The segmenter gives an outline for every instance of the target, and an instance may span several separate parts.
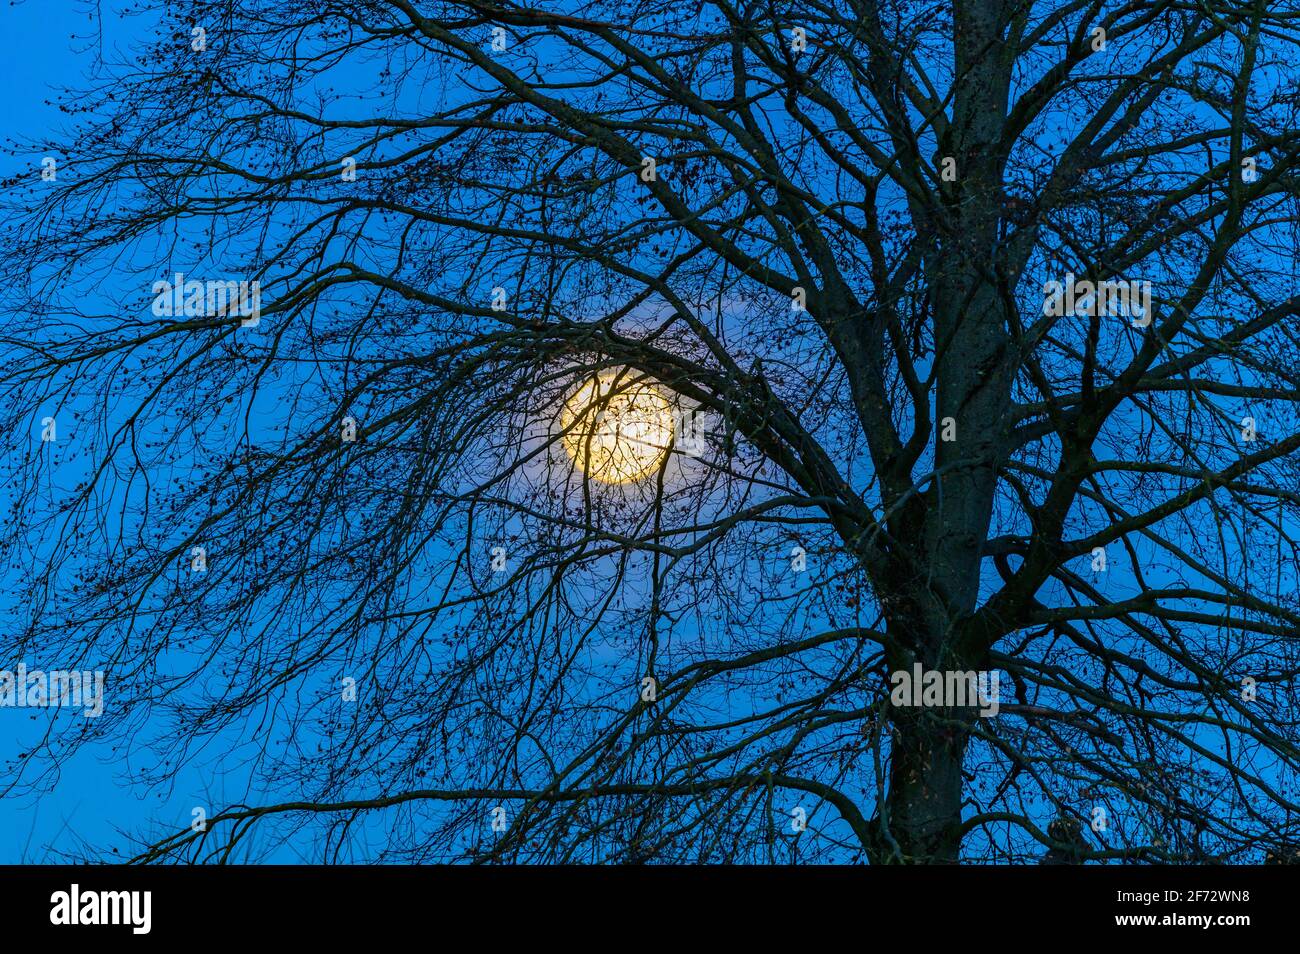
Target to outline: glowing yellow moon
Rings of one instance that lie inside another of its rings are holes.
[[[590,477],[611,484],[629,483],[647,477],[659,468],[670,446],[674,432],[674,417],[671,403],[659,387],[646,379],[636,380],[634,371],[603,373],[588,380],[565,401],[560,417],[563,447],[581,471]]]

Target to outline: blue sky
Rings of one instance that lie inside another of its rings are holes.
[[[268,706],[253,712],[236,730],[186,742],[186,761],[166,786],[151,786],[141,781],[142,773],[159,767],[176,754],[161,747],[191,737],[185,726],[170,726],[166,714],[154,713],[127,745],[120,738],[85,745],[60,764],[56,779],[42,779],[40,786],[0,794],[0,828],[10,836],[0,840],[0,863],[55,862],[77,855],[81,846],[94,856],[110,845],[128,852],[138,836],[168,834],[189,826],[196,806],[211,814],[231,804],[265,804],[297,793],[250,790],[248,761],[273,748],[313,745],[310,730],[292,726]],[[56,103],[67,98],[63,91],[89,88],[97,68],[135,61],[133,46],[151,37],[152,23],[142,18],[111,19],[103,28],[91,11],[121,7],[117,1],[101,4],[79,0],[22,0],[0,8],[0,62],[6,146],[44,140],[61,141],[72,124]],[[65,724],[75,717],[70,710],[0,709],[0,765],[26,758],[49,728],[51,715]],[[145,247],[136,249],[108,279],[101,315],[113,313],[113,285],[132,288],[141,281],[138,269],[169,277],[175,263],[157,262]],[[0,176],[38,170],[46,151],[22,149],[0,160]],[[337,95],[335,109],[347,110],[355,90],[364,99],[368,65],[349,64],[350,82]],[[76,438],[69,416],[76,408],[65,401],[61,407],[41,407],[32,413],[33,434],[43,414],[58,412],[62,438]],[[22,590],[10,587],[0,599],[0,611],[7,620],[22,620],[24,606]],[[381,815],[355,825],[350,842],[369,857],[370,828],[390,822]],[[66,490],[84,472],[66,462],[50,471],[51,491]],[[272,420],[277,394],[265,388],[247,402],[250,417],[257,422],[254,406]],[[281,846],[258,856],[258,860],[289,863],[306,860],[294,848]],[[14,670],[20,661],[37,669],[38,659],[0,661],[0,668]],[[77,290],[91,309],[97,285]],[[173,661],[182,673],[189,668],[180,650]],[[195,465],[192,460],[179,462],[182,469]],[[61,169],[67,157],[55,153]],[[153,740],[158,750],[141,744]]]
[[[71,41],[73,34],[85,34],[88,20],[79,5],[64,1],[10,4],[0,7],[0,87],[5,91],[0,101],[5,139],[36,139],[65,128],[61,113],[50,101],[56,98],[58,85],[71,84],[82,71],[91,68],[93,43]],[[51,860],[46,846],[69,830],[83,831],[87,837],[110,835],[109,818],[120,813],[145,812],[148,808],[113,778],[118,766],[108,759],[92,757],[88,751],[71,762],[52,793],[41,795],[30,793],[0,798],[0,825],[8,836],[0,841],[0,863]],[[0,751],[6,761],[22,749],[38,727],[29,710],[7,710],[0,736]],[[9,603],[21,601],[22,594],[10,592],[3,598]],[[4,173],[12,173],[12,160],[6,155]]]
[[[84,840],[91,845],[124,844],[119,831],[134,832],[148,827],[153,820],[165,820],[174,828],[188,823],[193,807],[241,796],[239,764],[224,766],[212,755],[201,757],[179,777],[174,788],[154,792],[126,783],[144,756],[105,744],[89,746],[67,761],[50,791],[9,793],[0,798],[0,863],[58,861]],[[77,87],[94,67],[97,52],[111,60],[136,21],[112,22],[101,44],[87,11],[95,6],[69,0],[38,0],[0,6],[0,107],[6,139],[24,141],[59,135],[69,124],[55,104],[62,87]],[[30,747],[46,724],[49,710],[5,709],[0,717],[0,761],[7,761]],[[9,609],[21,608],[23,593],[10,591],[0,597]],[[13,173],[13,160],[5,156],[3,173]],[[41,157],[33,154],[29,157],[34,169]]]

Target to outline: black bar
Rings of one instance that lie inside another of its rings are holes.
[[[115,867],[12,866],[0,868],[0,913],[7,940],[34,935],[168,940],[321,942],[329,945],[432,930],[438,946],[458,946],[450,929],[465,928],[473,948],[514,938],[529,945],[634,946],[656,951],[669,937],[737,941],[771,942],[776,932],[806,939],[852,936],[854,949],[881,942],[993,944],[1019,939],[1046,943],[1097,936],[1185,939],[1195,933],[1228,944],[1263,931],[1273,934],[1292,922],[1297,868],[1277,867],[1144,867],[1106,866],[899,868],[839,867]],[[128,923],[96,926],[50,923],[62,891],[71,903],[73,883],[83,906],[100,907],[98,892],[149,892],[149,932],[136,935],[128,913],[142,920],[143,904],[131,910],[118,895],[103,906],[110,916],[117,905]],[[1116,923],[1130,917],[1154,918],[1154,923]],[[1207,926],[1189,919],[1219,919]]]

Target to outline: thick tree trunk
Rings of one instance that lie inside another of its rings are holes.
[[[1013,61],[1004,40],[1012,4],[1002,0],[969,0],[956,5],[954,44],[960,81],[956,88],[951,121],[938,155],[955,159],[956,178],[941,190],[946,228],[937,232],[925,265],[935,324],[935,415],[934,472],[923,494],[901,502],[891,511],[888,565],[877,581],[892,637],[889,666],[896,673],[920,662],[926,672],[973,672],[986,654],[981,635],[964,626],[978,604],[982,562],[1009,425],[1008,413],[1016,358],[1007,309],[1015,307],[1006,291],[1016,287],[1015,265],[999,251],[1004,155],[1003,138]],[[892,706],[889,773],[868,852],[873,863],[952,864],[959,860],[963,793],[962,762],[977,708],[956,706]]]
[[[886,801],[890,852],[895,862],[917,864],[956,863],[959,855],[962,794],[962,761],[967,737],[964,728],[948,723],[961,718],[955,713],[931,709],[895,710],[889,789]]]
[[[961,816],[963,797],[962,765],[970,727],[977,715],[973,708],[935,707],[890,707],[889,770],[883,804],[871,824],[872,835],[867,850],[872,864],[951,864],[959,861]]]

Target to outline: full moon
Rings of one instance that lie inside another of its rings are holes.
[[[674,433],[674,418],[672,404],[659,387],[647,380],[629,381],[631,372],[607,372],[590,378],[566,400],[560,416],[563,446],[580,470],[588,476],[605,483],[622,484],[643,479],[658,469],[669,449]]]

